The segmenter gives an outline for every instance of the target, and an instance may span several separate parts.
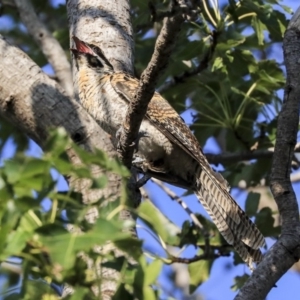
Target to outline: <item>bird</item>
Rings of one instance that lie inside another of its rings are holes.
[[[192,190],[228,244],[232,245],[244,262],[253,270],[253,263],[259,263],[262,259],[261,247],[265,245],[264,236],[232,197],[229,192],[227,182],[220,173],[213,170],[205,156],[198,141],[184,121],[170,104],[158,92],[154,92],[139,130],[133,162],[133,166],[142,173],[182,188]],[[82,106],[112,138],[113,144],[117,148],[118,138],[118,133],[124,121],[128,107],[134,96],[139,84],[139,80],[131,75],[124,72],[116,71],[99,46],[82,41],[78,37],[72,36],[75,47],[70,49],[73,54],[78,72],[77,81],[79,98]]]

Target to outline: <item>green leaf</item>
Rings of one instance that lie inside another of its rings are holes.
[[[237,186],[240,181],[241,180],[245,180],[247,187],[255,185],[259,183],[262,178],[266,178],[268,176],[271,164],[271,159],[259,159],[255,162],[249,165],[245,165],[241,163],[235,166],[235,168],[233,171],[231,176],[229,176],[230,180],[230,182],[234,185],[232,186]]]
[[[87,298],[90,293],[89,288],[85,287],[76,287],[75,292],[70,296],[71,297],[66,299],[73,300],[80,300],[85,299],[86,296]],[[90,296],[88,299],[90,299],[91,295]]]
[[[234,282],[235,282],[231,287],[232,290],[235,291],[239,290],[245,283],[248,280],[249,276],[250,275],[246,274],[242,276],[237,276],[234,278]]]
[[[258,41],[258,45],[263,45],[264,43],[264,36],[263,31],[265,27],[261,21],[257,17],[253,17],[252,20],[254,29],[255,29],[256,34]]]
[[[128,290],[127,286],[124,284],[120,284],[116,292],[112,297],[112,300],[121,300],[119,299],[126,300],[130,300],[134,299],[134,296]]]
[[[236,33],[232,38],[228,38],[228,39],[217,44],[217,49],[218,53],[221,52],[225,52],[228,50],[232,50],[232,48],[236,47],[244,43],[246,39],[245,37],[241,35]]]
[[[149,285],[155,282],[158,276],[159,275],[163,264],[161,260],[156,259],[151,263],[150,263],[146,269],[145,274],[145,282],[143,282],[147,285]]]
[[[4,260],[11,256],[16,256],[20,255],[20,254],[25,247],[28,241],[32,238],[33,234],[33,232],[27,232],[22,230],[22,228],[19,228],[19,230],[15,232],[10,233],[8,237],[5,241],[7,243],[5,248],[1,251],[0,258],[2,260]]]
[[[287,12],[288,14],[292,14],[293,12],[293,10],[289,7],[285,5],[279,3],[280,7],[282,7],[286,13]]]
[[[6,162],[5,160],[4,168],[3,168],[5,173],[7,177],[7,181],[12,184],[13,184],[19,180],[21,176],[21,172],[20,172],[22,167],[20,163],[15,160],[7,160]]]
[[[49,162],[38,159],[32,158],[25,164],[21,174],[22,178],[23,181],[24,177],[29,179],[35,177],[37,180],[36,175],[42,175],[49,171],[51,166]]]
[[[68,144],[70,144],[70,140],[65,130],[66,129],[60,128],[50,131],[48,138],[44,147],[44,150],[46,154],[46,158],[57,157],[64,156],[65,151]]]
[[[189,275],[190,273],[190,288],[189,286],[190,293],[193,293],[199,286],[200,285],[208,279],[212,265],[212,262],[207,260],[201,260],[188,265]]]
[[[94,189],[101,189],[105,188],[108,182],[108,180],[107,176],[101,176],[97,178],[93,178],[91,187],[89,188]]]
[[[22,250],[26,245],[27,242],[31,239],[34,234],[34,231],[41,225],[41,221],[37,215],[31,209],[22,216],[20,220],[16,218],[20,216],[15,214],[15,220],[11,216],[9,225],[10,223],[13,227],[17,221],[19,221],[17,229],[15,231],[11,231],[5,240],[1,235],[5,232],[5,228],[2,228],[0,235],[0,241],[6,241],[6,246],[1,254],[4,257],[14,255],[18,256]]]
[[[142,241],[132,237],[129,237],[125,238],[120,238],[114,241],[114,245],[116,245],[116,247],[125,252],[132,257],[137,260],[142,254]]]
[[[11,187],[8,183],[7,185],[1,188],[0,191],[0,197],[1,201],[0,203],[0,207],[2,207],[4,203],[7,203],[7,201],[13,198]],[[1,183],[2,186],[2,182],[5,182],[0,179]],[[0,211],[0,216],[1,214],[1,209]]]
[[[114,172],[118,174],[123,177],[126,177],[130,175],[129,172],[126,167],[121,164],[120,162],[115,159],[109,158],[107,154],[103,151],[99,149],[95,149],[93,154],[86,151],[78,146],[74,144],[73,148],[79,156],[83,163],[90,164],[94,164],[99,166],[105,169],[105,170]]]
[[[141,256],[138,261],[137,270],[135,274],[133,285],[133,287],[134,293],[138,300],[139,299],[143,299],[144,297],[145,277],[145,272],[147,265],[146,260],[144,256]]]
[[[25,297],[22,297],[22,299],[27,300],[38,299],[45,300],[43,299],[52,300],[57,300],[59,299],[54,291],[47,282],[40,280],[26,280],[25,282],[26,288],[26,292]]]
[[[186,43],[183,43],[181,47],[179,46],[181,48],[180,50],[178,49],[174,54],[178,60],[189,60],[195,57],[198,57],[201,53],[205,53],[205,51],[207,51],[204,47],[204,42],[195,40],[196,41],[190,41],[186,40]]]
[[[273,216],[272,217],[272,212],[270,208],[268,207],[264,207],[264,208],[260,210],[258,214],[256,216],[256,222],[255,222],[257,226],[264,236],[266,236],[277,237],[280,233],[280,226],[274,226],[274,222],[275,220]]]
[[[139,217],[157,234],[166,242],[171,242],[179,231],[179,228],[169,221],[150,201],[145,201],[138,207],[137,212]]]
[[[157,298],[153,289],[154,288],[152,288],[148,286],[144,286],[143,289],[143,299],[152,300],[157,300]]]
[[[76,170],[73,165],[70,164],[69,160],[68,160],[64,157],[58,156],[60,157],[55,157],[54,155],[50,157],[49,158],[55,167],[56,170],[61,174],[67,174],[74,170],[74,169]],[[88,175],[90,175],[89,173]]]
[[[54,262],[59,264],[66,270],[71,269],[75,261],[77,253],[80,251],[87,251],[93,248],[94,245],[100,246],[105,244],[109,241],[112,242],[130,238],[130,234],[122,232],[122,228],[120,224],[114,221],[107,221],[106,219],[98,218],[95,225],[90,231],[83,234],[79,234],[67,232],[64,228],[58,227],[54,224],[38,229],[41,233],[39,236],[39,240],[46,247],[47,251]],[[60,250],[64,248],[64,252]]]
[[[217,57],[214,61],[212,68],[212,72],[213,71],[220,69],[224,66],[223,61],[224,60],[220,57]]]
[[[257,213],[260,197],[261,195],[258,193],[256,193],[250,192],[247,197],[246,201],[245,210],[246,214],[250,217],[256,215],[256,211]]]

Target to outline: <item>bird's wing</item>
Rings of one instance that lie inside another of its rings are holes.
[[[197,140],[183,120],[173,108],[159,93],[155,92],[148,106],[146,118],[173,143],[177,145],[197,161],[203,163],[204,159],[207,165],[208,163],[202,152],[202,150]],[[117,93],[127,101],[130,102],[133,98],[138,87],[139,81],[135,78],[123,73],[115,73],[111,79],[111,83]]]
[[[241,239],[246,245],[256,249],[264,244],[264,239],[260,232],[234,200],[228,192],[223,182],[215,174],[204,155],[196,138],[178,114],[164,98],[158,93],[154,93],[153,97],[150,102],[147,109],[146,118],[172,142],[178,146],[197,161],[201,167],[200,180],[197,185],[196,194],[199,199],[215,222],[219,230],[221,231],[227,242],[234,245],[236,240]],[[112,85],[117,93],[127,101],[130,102],[133,98],[138,87],[138,80],[128,75],[121,73],[115,73],[111,78]]]

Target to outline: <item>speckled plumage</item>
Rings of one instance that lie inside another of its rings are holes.
[[[214,172],[205,157],[197,140],[179,115],[159,93],[155,93],[148,106],[147,112],[139,131],[139,139],[137,152],[135,156],[141,158],[142,163],[136,164],[136,168],[152,176],[178,186],[186,188],[193,189],[197,197],[212,219],[227,242],[233,246],[244,261],[251,267],[252,262],[260,261],[262,257],[259,247],[265,245],[264,237],[231,196],[227,190],[226,182],[221,175]],[[107,60],[102,52],[97,46],[85,43],[74,37],[77,49],[72,49],[76,59],[79,74],[78,79],[79,94],[82,105],[95,119],[105,131],[115,139],[117,130],[121,127],[127,111],[128,105],[133,97],[138,86],[138,80],[127,74],[114,72],[113,68]]]

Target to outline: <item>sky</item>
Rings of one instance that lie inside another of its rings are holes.
[[[233,266],[233,258],[232,257],[224,257],[217,259],[213,266],[209,279],[199,287],[197,291],[202,295],[205,300],[223,300],[232,299],[236,293],[229,288],[234,284],[233,278],[238,275],[241,276],[245,273],[250,273],[245,266]],[[157,187],[153,183],[148,183],[147,189],[156,206],[164,213],[169,216],[171,211],[171,220],[179,226],[189,218],[178,204],[172,201]],[[300,275],[293,271],[288,271],[277,284],[277,288],[273,288],[266,300],[275,300],[284,299],[295,300],[299,298]],[[143,229],[138,229],[139,237],[143,239],[145,249],[150,249],[158,254],[162,255],[163,251],[157,246],[157,242]],[[185,201],[194,212],[198,212],[206,216],[207,214],[193,195],[184,198]],[[0,161],[0,166],[4,160],[12,156],[14,149],[12,144],[8,143],[1,154]],[[164,285],[167,290],[172,288],[168,282],[167,277],[170,271],[171,267],[165,266],[160,277],[160,282]],[[240,192],[234,189],[231,193],[243,209],[247,193],[245,192]],[[211,138],[204,146],[204,152],[218,153],[219,149]],[[42,152],[40,148],[32,141],[27,154],[31,156],[40,156]],[[53,171],[53,176],[58,179],[58,188],[66,191],[67,187],[65,180],[57,172]],[[300,3],[300,1],[284,0],[281,3],[291,7],[295,11]],[[275,59],[281,61],[283,60],[282,52],[280,46],[273,54]],[[9,20],[0,16],[0,30],[9,25]],[[182,116],[188,124],[191,122],[191,111],[185,111]],[[184,253],[184,256],[192,256],[193,252],[190,246]],[[178,195],[182,195],[184,190],[172,187],[172,188]],[[55,5],[66,2],[61,0],[52,0]],[[44,205],[45,210],[49,207],[49,201],[45,200]],[[47,72],[51,72],[51,68],[47,66],[43,69]],[[296,187],[296,195],[299,191],[299,183]],[[268,239],[268,247],[274,242]],[[183,298],[178,294],[178,299]],[[144,225],[139,222],[140,226]]]

